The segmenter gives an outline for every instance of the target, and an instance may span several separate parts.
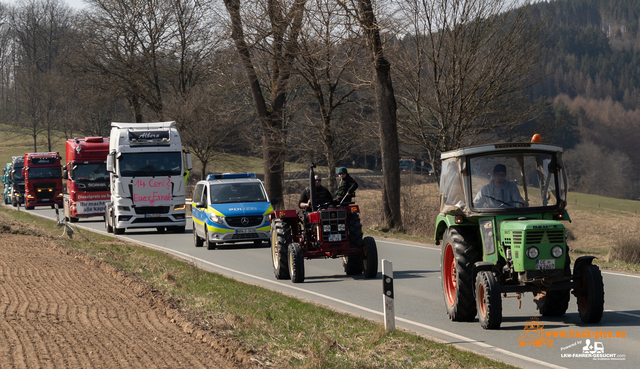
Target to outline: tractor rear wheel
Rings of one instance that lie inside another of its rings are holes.
[[[580,269],[580,278],[578,282],[581,286],[581,293],[577,297],[578,312],[583,323],[598,323],[602,318],[604,307],[604,287],[601,273],[599,267],[595,265],[589,264],[587,265],[583,265]]]
[[[363,240],[363,249],[364,253],[363,262],[363,266],[365,278],[376,278],[378,271],[378,257],[377,248],[375,240],[371,237],[365,237]]]
[[[304,259],[302,249],[299,243],[291,243],[288,248],[288,264],[290,277],[293,283],[300,283],[304,282],[305,277],[304,264]]]
[[[465,229],[462,227],[449,227],[443,237],[443,244],[441,256],[441,266],[443,293],[447,312],[451,320],[456,321],[470,321],[474,319],[477,313],[474,295],[474,288],[472,270],[473,266],[480,258],[473,229]]]
[[[343,257],[343,267],[346,275],[358,275],[362,274],[363,268],[363,259],[361,255],[352,255]]]
[[[348,217],[349,225],[349,240],[351,248],[357,248],[361,246],[363,241],[363,235],[361,222],[358,214],[353,214]]]
[[[288,246],[292,240],[292,233],[290,225],[282,220],[276,218],[271,225],[271,251],[274,274],[276,279],[290,279],[287,260]]]
[[[478,315],[481,326],[485,329],[498,329],[500,326],[502,318],[502,309],[500,288],[496,278],[491,271],[482,271],[478,273],[476,280],[476,287],[477,307]]]

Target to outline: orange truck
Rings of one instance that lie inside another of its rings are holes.
[[[63,168],[63,176],[66,180],[66,192],[63,200],[64,214],[66,221],[77,222],[79,218],[103,217],[105,213],[105,203],[109,201],[111,197],[109,183],[109,174],[106,170],[106,160],[109,148],[109,139],[101,137],[72,138],[66,141],[66,163]]]
[[[24,160],[24,166],[21,171],[25,182],[25,194],[24,205],[27,210],[32,210],[36,206],[50,206],[55,209],[55,205],[62,206],[63,195],[63,191],[61,169],[61,155],[57,152],[44,152],[40,153],[25,153]]]

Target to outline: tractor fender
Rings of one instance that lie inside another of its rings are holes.
[[[478,225],[470,222],[456,223],[455,220],[455,216],[449,214],[445,215],[439,214],[436,220],[436,224],[434,236],[435,245],[440,245],[440,242],[443,238],[443,236],[447,229],[452,226],[476,226]]]
[[[493,263],[485,261],[478,261],[473,265],[472,270],[472,274],[475,276],[478,272],[483,271],[492,271],[494,266],[495,266]]]
[[[574,276],[578,271],[578,274],[580,270],[583,265],[591,265],[594,259],[598,258],[594,256],[581,256],[575,260],[573,271],[574,271]]]

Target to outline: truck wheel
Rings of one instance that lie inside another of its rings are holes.
[[[112,217],[112,221],[113,233],[117,235],[123,234],[125,233],[125,229],[124,228],[120,228],[116,227],[115,217]]]
[[[156,227],[156,231],[159,233],[164,233],[166,229],[166,227]]]
[[[476,315],[476,306],[473,292],[474,288],[472,271],[472,267],[480,258],[476,244],[476,240],[471,230],[467,230],[462,227],[449,227],[445,233],[443,239],[443,244],[441,256],[441,268],[443,292],[447,312],[451,320],[456,321],[470,321],[474,319]]]
[[[502,318],[502,308],[500,290],[497,280],[491,271],[482,271],[477,274],[476,283],[477,310],[480,323],[484,329],[498,329],[500,326]]]
[[[28,210],[33,210],[34,208],[34,206],[25,206],[25,209]]]
[[[292,239],[292,232],[289,224],[279,219],[275,219],[271,225],[271,248],[272,262],[274,273],[276,279],[290,279],[287,261],[288,246]]]
[[[362,245],[363,239],[363,235],[361,222],[358,214],[353,214],[348,217],[349,223],[349,240],[351,248],[358,248]]]
[[[212,250],[216,249],[216,244],[215,242],[211,242],[208,235],[208,231],[206,228],[206,223],[205,225],[205,230],[204,245],[206,246],[207,250]]]
[[[109,222],[109,218],[106,214],[104,217],[105,222],[105,226],[107,233],[113,233],[113,228],[110,224]]]
[[[196,225],[194,221],[192,224],[193,233],[194,237],[194,243],[195,247],[202,247],[204,243],[204,240],[198,236],[196,230]]]
[[[73,217],[69,217],[69,221],[72,223],[75,223],[79,221],[79,218]]]
[[[290,277],[293,283],[300,283],[304,282],[305,277],[304,264],[304,259],[302,249],[299,243],[291,243],[288,248],[288,257],[289,265],[288,263]]]
[[[186,226],[169,226],[171,227],[167,227],[167,230],[172,233],[184,233],[186,229]]]
[[[376,278],[378,271],[378,257],[377,248],[375,240],[371,237],[365,237],[363,240],[363,249],[364,253],[363,262],[364,274],[365,278]]]
[[[361,255],[352,255],[343,257],[343,267],[346,275],[358,275],[362,274],[363,268],[363,259]]]
[[[599,323],[602,317],[604,308],[604,287],[601,273],[599,267],[595,265],[589,264],[581,267],[580,274],[580,278],[577,282],[581,284],[581,293],[577,297],[578,312],[583,323]]]

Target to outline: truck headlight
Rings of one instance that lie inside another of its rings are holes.
[[[338,231],[345,231],[345,224],[338,224]]]
[[[221,217],[215,214],[211,213],[209,213],[209,219],[214,222],[220,224],[224,224],[224,222],[223,217]]]
[[[175,211],[180,210],[185,210],[185,204],[181,204],[183,205],[175,205],[173,210]]]
[[[561,246],[557,245],[551,249],[551,253],[554,258],[558,258],[562,256],[563,254],[563,249]]]
[[[534,259],[538,257],[539,253],[539,252],[538,248],[534,247],[531,247],[526,250],[526,254],[528,258]]]
[[[323,225],[323,232],[331,232],[331,225]]]
[[[119,205],[118,207],[118,211],[124,211],[128,212],[131,211],[129,206],[123,206]]]

